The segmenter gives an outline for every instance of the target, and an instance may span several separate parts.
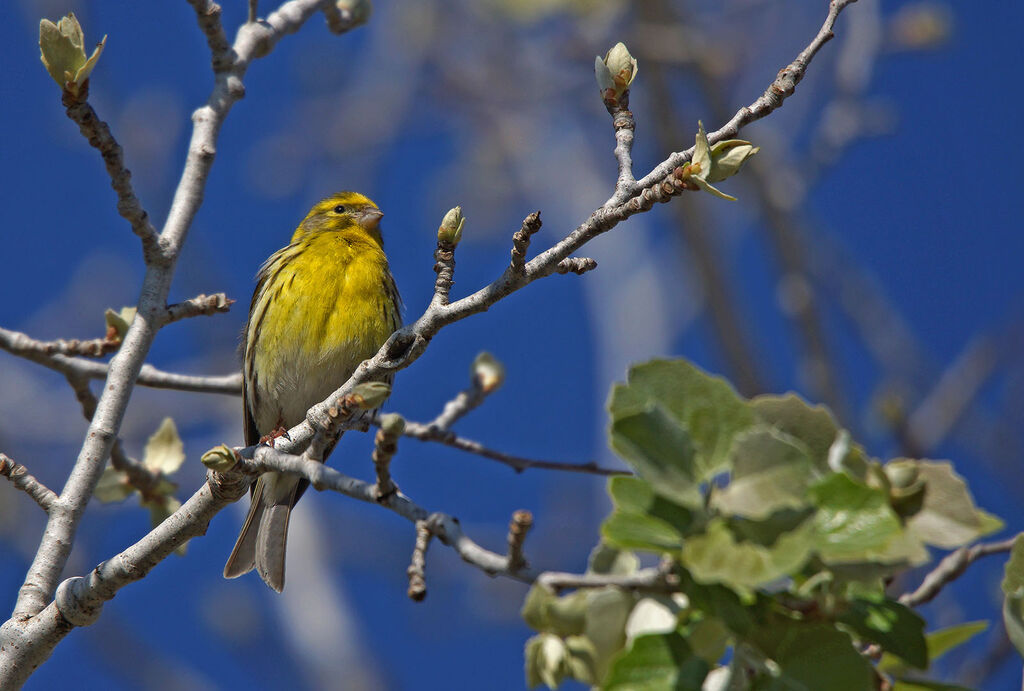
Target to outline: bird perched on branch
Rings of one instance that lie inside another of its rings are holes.
[[[400,325],[400,299],[384,252],[379,224],[382,213],[369,198],[354,192],[340,192],[317,203],[297,228],[289,245],[274,253],[260,268],[244,334],[243,391],[245,443],[250,446],[305,419],[306,411],[344,383],[362,361],[372,356]],[[284,587],[286,541],[290,512],[309,482],[286,474],[270,472],[260,476],[251,489],[251,507],[223,572],[226,578],[235,578],[255,568],[265,583],[279,593]]]

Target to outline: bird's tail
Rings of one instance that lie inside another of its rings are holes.
[[[236,578],[255,568],[264,582],[277,592],[283,591],[285,576],[285,561],[288,525],[292,507],[295,502],[299,479],[274,473],[266,473],[258,480],[252,497],[251,506],[233,550],[225,566],[224,573],[225,578]]]

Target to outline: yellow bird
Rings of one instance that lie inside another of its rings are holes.
[[[243,390],[245,444],[252,445],[279,429],[288,429],[304,420],[307,409],[324,399],[349,378],[360,362],[372,356],[400,324],[400,298],[383,247],[379,224],[382,213],[373,201],[356,192],[340,192],[317,203],[297,228],[289,245],[274,253],[259,270],[244,335]],[[251,490],[251,507],[223,573],[226,578],[235,578],[255,568],[265,583],[278,592],[283,590],[287,533],[290,511],[309,483],[284,473],[263,473]]]

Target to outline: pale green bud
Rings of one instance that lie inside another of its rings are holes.
[[[39,44],[41,52],[41,60],[51,76],[61,88],[78,95],[80,87],[88,79],[98,60],[105,44],[106,35],[97,45],[91,55],[87,56],[84,49],[84,35],[76,16],[72,13],[62,18],[57,24],[47,19],[40,20]]]
[[[366,410],[374,409],[379,407],[384,403],[391,393],[391,386],[382,382],[368,382],[356,386],[347,398],[347,402],[358,408]]]
[[[372,14],[373,6],[371,0],[336,0],[336,6],[346,17],[353,27],[362,25],[368,22]]]
[[[460,206],[456,206],[448,211],[445,215],[438,229],[438,241],[453,245],[457,245],[461,240],[465,219]]]
[[[108,307],[105,313],[105,320],[107,328],[106,339],[111,340],[115,339],[123,340],[136,314],[136,307],[124,307],[118,313]]]
[[[595,75],[603,100],[608,104],[615,105],[629,89],[638,71],[638,62],[629,52],[624,43],[618,42],[602,59],[599,55],[595,59]]]
[[[695,145],[691,163],[682,168],[681,179],[690,181],[702,189],[723,199],[735,201],[736,198],[722,192],[710,184],[723,180],[736,174],[750,157],[758,153],[759,148],[744,140],[727,140],[717,143],[713,148],[709,146],[709,141],[701,121],[698,121],[698,131],[695,137]]]
[[[486,351],[481,353],[475,358],[471,368],[471,375],[486,395],[498,389],[503,383],[505,378],[505,367],[492,355]]]
[[[235,465],[237,461],[237,457],[233,449],[224,444],[222,444],[208,451],[201,456],[201,461],[204,466],[216,472],[226,472],[231,470]]]
[[[390,413],[381,416],[379,420],[381,429],[389,436],[397,437],[403,434],[406,426],[406,421],[400,414],[394,413]]]
[[[745,140],[726,140],[717,143],[711,150],[712,166],[711,172],[706,179],[710,182],[718,182],[738,173],[747,160],[759,152],[760,148]]]

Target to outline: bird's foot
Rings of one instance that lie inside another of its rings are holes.
[[[278,426],[269,434],[261,437],[258,443],[267,445],[273,447],[273,441],[279,438],[283,437],[291,442],[291,438],[286,428],[282,426]]]

